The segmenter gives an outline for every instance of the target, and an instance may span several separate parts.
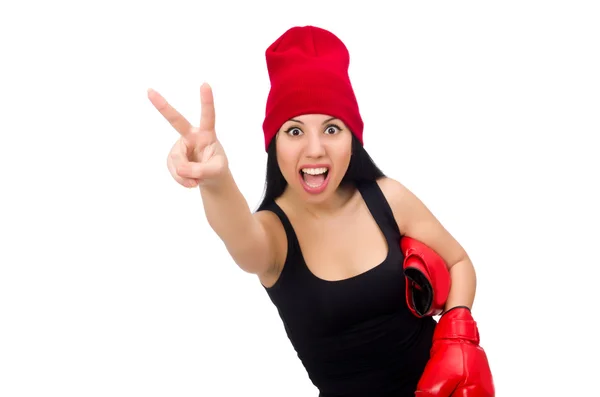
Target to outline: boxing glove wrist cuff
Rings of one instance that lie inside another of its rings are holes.
[[[457,339],[470,341],[475,344],[479,344],[480,340],[478,329],[475,321],[472,316],[469,308],[465,306],[456,306],[444,313],[440,319],[434,331],[434,340],[447,339]]]

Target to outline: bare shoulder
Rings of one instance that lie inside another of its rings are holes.
[[[283,231],[283,226],[282,226],[278,216],[274,212],[265,209],[257,211],[252,215],[266,228],[270,230],[271,229],[276,229],[280,226]]]
[[[424,243],[432,248],[442,256],[450,266],[465,257],[466,253],[462,247],[429,209],[424,202],[405,186],[400,182],[391,178],[385,177],[378,180],[378,183],[391,208],[399,228],[402,235],[411,237]]]
[[[391,208],[394,216],[399,226],[401,233],[404,234],[405,224],[406,218],[404,213],[410,203],[411,198],[416,200],[416,197],[402,183],[395,179],[388,177],[383,177],[376,180],[383,194]]]
[[[402,183],[395,179],[388,177],[382,177],[377,180],[379,186],[387,200],[391,202],[398,202],[404,198],[410,192]]]
[[[262,283],[266,286],[273,284],[279,276],[283,267],[287,253],[287,239],[285,230],[281,221],[275,213],[269,210],[261,210],[255,212],[253,216],[259,221],[267,238],[271,255],[271,266],[262,274],[258,275]]]
[[[423,202],[408,188],[398,180],[388,177],[383,177],[378,180],[379,186],[388,202],[399,225],[402,234],[411,234],[411,230],[414,230],[417,225],[424,222],[430,224],[439,222],[438,221]]]

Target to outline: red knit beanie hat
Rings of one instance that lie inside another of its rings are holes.
[[[348,75],[349,61],[349,53],[345,45],[337,36],[326,30],[311,26],[303,27],[292,27],[269,46],[265,53],[271,86],[266,105],[266,111],[263,127],[266,150],[279,129],[289,119],[302,114],[327,114],[342,120],[363,145],[363,123],[355,95]]]

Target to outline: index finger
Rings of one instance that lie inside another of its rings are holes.
[[[148,97],[153,105],[174,128],[177,131],[182,135],[186,135],[191,131],[192,127],[190,123],[175,109],[169,104],[163,96],[156,91],[152,89],[148,89]]]

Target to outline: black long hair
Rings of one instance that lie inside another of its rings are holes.
[[[340,184],[358,184],[364,182],[371,182],[385,176],[385,175],[378,167],[362,145],[354,135],[352,135],[352,154],[347,171]],[[270,203],[280,196],[285,190],[287,183],[279,168],[276,153],[276,139],[272,139],[267,151],[268,158],[267,159],[266,169],[265,188],[262,200],[257,210],[258,211],[262,210]]]

